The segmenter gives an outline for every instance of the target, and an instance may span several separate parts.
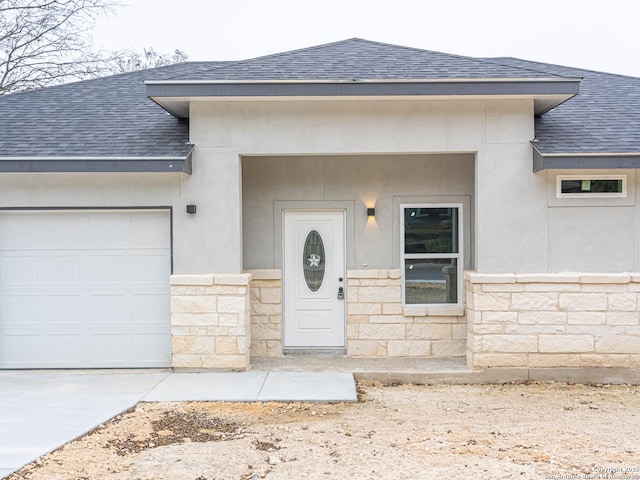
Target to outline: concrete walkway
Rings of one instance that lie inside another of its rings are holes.
[[[353,374],[344,372],[266,372],[215,373],[192,373],[172,374],[144,397],[144,401],[240,401],[245,402],[266,401],[355,402],[357,398]]]
[[[161,371],[152,373],[74,372],[37,373],[33,372],[0,372],[0,478],[4,478],[21,467],[79,437],[119,414],[131,408],[141,401],[309,401],[320,402],[357,400],[353,376],[349,373],[313,372],[176,373]]]

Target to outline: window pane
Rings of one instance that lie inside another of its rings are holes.
[[[622,193],[622,179],[577,179],[561,180],[561,181],[561,193],[566,194],[604,193]]]
[[[325,258],[324,244],[320,235],[316,230],[312,230],[307,236],[304,245],[302,263],[305,281],[311,292],[317,292],[320,288],[322,284],[324,276],[326,263]]]
[[[405,253],[458,253],[458,208],[418,208],[404,208],[405,234]]]
[[[458,294],[457,289],[457,259],[418,259],[414,260],[405,260],[405,304],[440,304],[457,303]]]

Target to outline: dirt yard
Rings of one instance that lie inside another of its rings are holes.
[[[257,403],[249,404],[215,403],[143,403],[80,439],[25,467],[8,479],[51,480],[145,480],[360,479],[556,479],[569,478],[640,479],[640,387],[549,384],[467,386],[386,386],[359,384],[361,400],[358,404]]]

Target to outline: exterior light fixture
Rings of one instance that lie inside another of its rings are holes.
[[[367,208],[367,216],[370,217],[374,217],[375,215],[375,208]]]
[[[190,204],[186,206],[186,212],[189,214],[196,214],[196,205],[192,204]]]

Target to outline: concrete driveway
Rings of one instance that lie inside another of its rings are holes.
[[[113,417],[137,404],[146,394],[167,377],[168,373],[95,374],[77,373],[58,373],[0,372],[0,478],[4,477],[41,456],[86,433]]]
[[[17,372],[0,372],[0,479],[40,457],[81,436],[141,401],[307,401],[318,402],[341,401],[358,401],[353,375],[345,372],[261,372],[174,373],[164,372],[145,373],[141,371],[129,373]]]

